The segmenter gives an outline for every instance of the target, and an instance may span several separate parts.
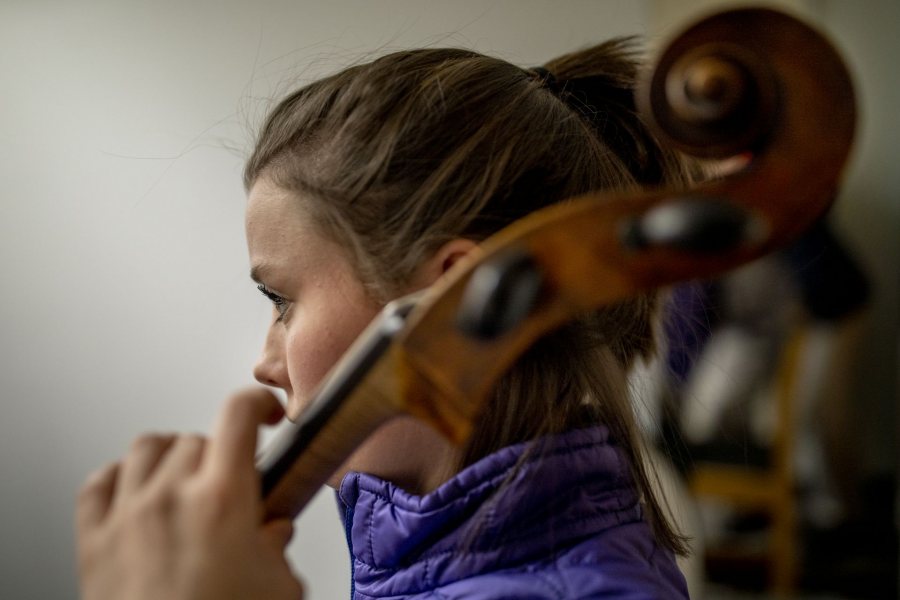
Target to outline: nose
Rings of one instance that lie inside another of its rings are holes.
[[[279,328],[274,326],[269,328],[261,355],[253,369],[254,377],[259,383],[289,391],[289,381],[283,351],[283,346],[280,339]]]

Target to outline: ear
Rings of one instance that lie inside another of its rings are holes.
[[[412,289],[420,289],[431,285],[461,259],[477,248],[477,243],[471,240],[463,238],[457,238],[445,243],[428,259],[420,266],[413,280]]]

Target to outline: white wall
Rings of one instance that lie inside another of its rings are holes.
[[[0,5],[0,301],[0,465],[2,476],[0,518],[0,598],[75,598],[71,516],[74,492],[88,471],[119,456],[133,437],[143,430],[205,430],[221,401],[233,388],[251,382],[250,372],[270,311],[248,279],[243,234],[240,170],[248,145],[247,125],[293,82],[334,70],[367,53],[420,45],[464,45],[495,53],[529,66],[580,45],[643,28],[642,3],[529,1],[393,2],[157,2],[4,0]],[[322,494],[301,520],[291,553],[314,598],[340,598],[348,595],[348,566],[344,541],[330,494]]]

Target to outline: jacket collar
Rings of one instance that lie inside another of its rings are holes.
[[[357,588],[376,585],[383,594],[400,594],[429,589],[455,580],[549,556],[618,523],[638,521],[642,515],[623,450],[610,442],[606,427],[594,427],[507,447],[468,467],[434,491],[424,496],[410,494],[390,483],[368,474],[349,473],[342,481],[338,495],[347,530]]]

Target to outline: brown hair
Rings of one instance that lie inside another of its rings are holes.
[[[419,265],[446,242],[460,237],[479,241],[534,210],[592,190],[622,190],[640,186],[688,181],[685,163],[657,143],[636,116],[631,94],[637,69],[631,40],[619,39],[555,59],[536,74],[501,60],[461,49],[428,49],[399,52],[348,69],[299,89],[280,102],[270,113],[245,168],[244,181],[248,190],[261,175],[307,199],[305,205],[326,234],[348,249],[350,258],[373,298],[384,302],[404,288]],[[655,295],[645,295],[599,310],[545,337],[520,359],[499,384],[463,454],[461,468],[506,445],[602,422],[630,457],[634,478],[655,534],[663,545],[682,554],[686,544],[669,523],[651,488],[626,384],[626,372],[636,358],[649,356],[654,350]]]

